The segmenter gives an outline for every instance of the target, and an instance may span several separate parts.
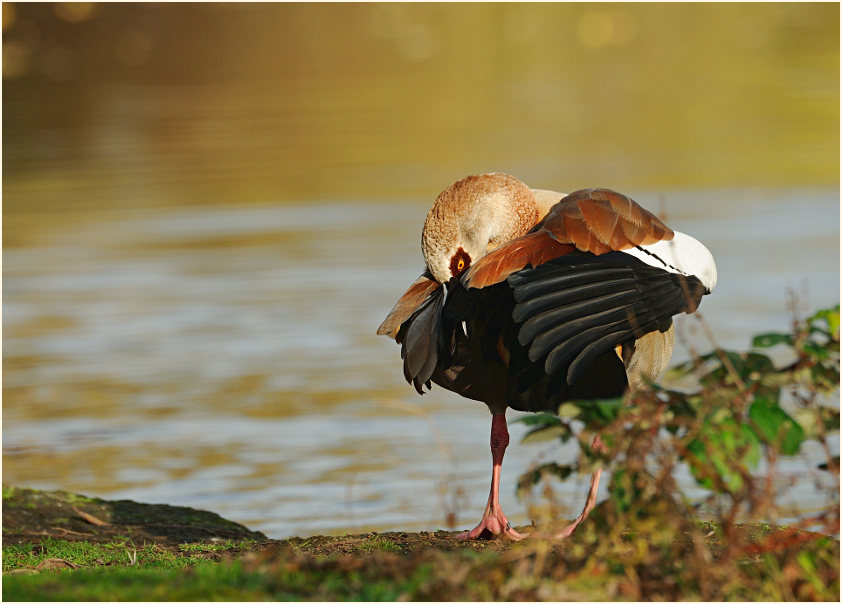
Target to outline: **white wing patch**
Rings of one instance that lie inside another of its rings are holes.
[[[667,241],[662,241],[625,250],[623,252],[633,256],[650,265],[671,272],[697,277],[705,287],[709,294],[715,288],[717,280],[717,273],[715,263],[712,255],[706,247],[694,238],[674,230],[674,239]]]

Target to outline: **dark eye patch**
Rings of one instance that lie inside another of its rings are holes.
[[[457,277],[459,276],[470,267],[471,259],[468,253],[463,248],[459,247],[453,256],[450,263],[450,270],[453,277]]]

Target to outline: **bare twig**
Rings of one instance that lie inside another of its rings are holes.
[[[96,526],[108,526],[109,523],[98,518],[73,506],[70,506],[74,513],[87,522]]]
[[[701,326],[706,336],[726,369],[733,379],[735,383],[742,392],[746,390],[745,384],[737,372],[731,361],[718,344],[709,325],[707,323],[701,313],[697,312],[694,315]]]

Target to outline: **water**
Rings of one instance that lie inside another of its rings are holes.
[[[398,347],[373,331],[421,267],[418,234],[428,204],[420,203],[326,203],[207,209],[179,208],[88,218],[45,245],[16,247],[4,253],[4,481],[44,488],[67,488],[96,495],[205,507],[274,536],[363,529],[415,529],[444,526],[445,513],[454,509],[463,525],[480,517],[489,475],[488,414],[484,406],[436,389],[421,398],[402,379]],[[833,190],[705,191],[666,194],[670,223],[704,240],[716,257],[720,275],[717,289],[701,307],[720,345],[743,350],[754,333],[788,327],[787,288],[806,292],[810,309],[835,303],[839,293],[838,192]],[[516,521],[526,521],[524,505],[513,497],[514,478],[538,459],[571,459],[572,449],[517,445],[524,428],[514,422],[504,470],[503,504]],[[680,321],[685,337],[674,358],[686,358],[687,347],[710,348],[692,321]],[[586,476],[565,483],[563,494],[574,508],[584,496]]]
[[[798,291],[804,313],[839,301],[839,8],[835,5],[393,5],[3,4],[3,479],[6,483],[210,509],[274,537],[335,531],[444,528],[448,512],[465,528],[479,520],[491,474],[486,407],[436,389],[421,398],[403,381],[398,346],[373,332],[422,267],[419,232],[434,195],[457,178],[482,171],[504,170],[539,188],[613,187],[655,211],[666,210],[669,224],[704,241],[717,259],[720,283],[700,308],[719,345],[743,350],[755,333],[789,328],[788,289]],[[514,497],[515,480],[533,461],[572,460],[573,447],[518,445],[525,428],[511,421],[512,440],[503,469],[502,505],[514,523],[528,522],[525,505]],[[781,498],[812,510],[823,503],[813,482],[816,451],[785,469],[800,481]],[[676,362],[711,346],[693,320],[680,321]],[[566,480],[560,493],[574,514],[583,503],[588,477]]]

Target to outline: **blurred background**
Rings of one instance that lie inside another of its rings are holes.
[[[489,415],[485,406],[436,389],[421,398],[403,381],[398,346],[373,331],[421,269],[420,230],[430,203],[443,188],[466,174],[505,170],[534,187],[566,191],[597,185],[621,190],[705,243],[717,259],[720,285],[700,308],[719,345],[746,350],[754,333],[789,328],[794,308],[803,314],[839,301],[839,4],[183,4],[3,3],[3,482],[209,509],[275,537],[364,530],[468,528],[482,515],[490,476]],[[503,476],[503,507],[515,524],[529,521],[525,504],[514,497],[515,478],[535,461],[570,460],[576,449],[518,444],[524,428],[515,422]],[[789,468],[795,488],[782,488],[782,505],[821,506],[811,459]],[[674,362],[713,346],[693,318],[683,317]],[[565,482],[559,492],[574,511],[584,503],[587,476]]]

